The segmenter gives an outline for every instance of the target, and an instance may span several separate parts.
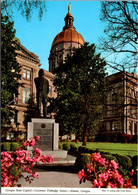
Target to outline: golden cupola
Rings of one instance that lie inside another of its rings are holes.
[[[64,61],[67,54],[72,54],[72,50],[74,47],[77,48],[84,44],[85,41],[84,40],[81,34],[76,31],[74,26],[73,25],[74,18],[73,17],[71,13],[70,14],[71,5],[69,4],[68,8],[68,12],[64,20],[65,20],[65,26],[64,26],[62,31],[56,35],[56,36],[53,41],[50,53],[49,60],[49,71],[52,72],[53,72],[54,68],[59,65],[61,61]]]

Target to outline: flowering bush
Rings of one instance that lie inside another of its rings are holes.
[[[91,156],[90,160],[90,164],[87,164],[86,169],[81,169],[83,170],[79,171],[78,175],[80,179],[80,184],[85,181],[88,180],[92,182],[94,188],[119,188],[123,187],[127,188],[134,187],[137,187],[132,185],[135,185],[136,171],[135,173],[133,169],[131,173],[130,172],[130,177],[126,180],[125,181],[122,175],[121,176],[118,170],[118,163],[117,163],[113,160],[109,161],[104,158],[101,157],[100,153],[93,153]]]
[[[41,150],[37,148],[30,154],[29,153],[27,150],[24,149],[28,146],[30,146],[31,147],[35,145],[35,142],[39,140],[39,136],[34,137],[36,138],[30,138],[30,140],[29,141],[25,141],[22,145],[13,152],[1,152],[1,186],[4,187],[15,187],[15,182],[17,182],[19,178],[23,177],[25,180],[31,182],[34,178],[38,178],[38,173],[32,171],[32,167],[37,163],[41,162],[44,163],[53,162],[54,158],[50,156],[44,155],[42,155],[42,151]],[[22,170],[26,171],[29,175],[29,176],[24,177],[21,172]],[[22,185],[18,184],[17,184],[18,187]]]

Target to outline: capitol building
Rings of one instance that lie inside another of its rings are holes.
[[[137,97],[138,93],[137,88],[137,75],[134,73],[132,74],[125,72],[125,78],[123,73],[121,72],[107,77],[108,84],[107,89],[107,99],[105,103],[105,114],[103,126],[103,131],[107,132],[118,131],[134,135],[137,131],[137,121],[138,123],[136,107],[134,106],[137,102]],[[14,103],[13,108],[15,113],[15,117],[11,121],[11,126],[2,126],[2,136],[5,136],[9,140],[13,138],[19,137],[26,138],[27,130],[27,122],[31,121],[31,117],[32,118],[36,116],[36,90],[34,80],[35,77],[38,77],[38,73],[41,67],[41,64],[38,56],[30,51],[21,44],[20,40],[18,40],[17,43],[19,49],[17,51],[17,60],[21,67],[21,79],[20,81],[23,85],[23,87],[19,87],[19,94]],[[67,13],[64,19],[65,21],[65,25],[62,30],[62,31],[57,34],[52,42],[49,57],[49,71],[44,70],[44,76],[49,82],[49,92],[48,96],[51,98],[56,98],[57,94],[55,87],[53,85],[54,74],[53,73],[55,67],[59,66],[60,63],[64,61],[67,55],[73,55],[73,48],[79,48],[83,45],[85,41],[83,37],[75,28],[73,24],[74,19],[71,13],[71,9],[69,4]],[[122,104],[127,106],[118,106]],[[52,115],[49,117],[53,117]]]

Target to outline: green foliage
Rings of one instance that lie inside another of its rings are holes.
[[[20,168],[19,165],[14,164],[10,167],[9,172],[9,173],[15,176],[15,177],[19,175],[20,174],[22,169],[21,170],[21,166]]]
[[[16,57],[17,55],[15,51],[17,50],[15,38],[15,30],[13,29],[14,23],[9,21],[8,18],[8,17],[1,16],[1,57],[2,55],[1,62],[1,95],[2,93],[1,100],[1,108],[2,124],[4,120],[5,121],[8,122],[10,121],[10,117],[13,117],[14,113],[12,108],[11,107],[12,104],[14,104],[14,100],[15,98],[18,94],[18,87],[20,86],[19,82],[20,76],[19,71],[20,73],[20,67],[18,63],[17,62]]]
[[[84,146],[79,146],[78,150],[80,153],[84,153],[84,151],[86,147]]]
[[[132,157],[132,168],[134,169],[138,169],[138,155],[136,155]]]
[[[103,106],[105,82],[105,68],[106,62],[99,56],[101,55],[96,53],[96,48],[94,44],[90,45],[86,43],[80,48],[74,49],[73,56],[67,56],[65,63],[60,64],[55,70],[56,76],[54,80],[54,84],[58,90],[58,95],[56,99],[50,104],[54,109],[52,112],[56,113],[56,119],[60,125],[60,135],[74,133],[78,136],[84,136],[83,143],[86,144],[88,134],[94,133],[94,131],[97,131],[98,126],[102,119],[103,113]]]
[[[132,162],[131,158],[128,157],[128,156],[116,154],[113,154],[113,156],[115,156],[118,161],[120,167],[121,165],[122,167],[122,169],[129,170],[132,168]]]
[[[2,11],[3,13],[11,18],[13,17],[14,13],[14,9],[15,9],[19,12],[20,12],[23,17],[25,17],[29,22],[32,16],[33,11],[34,13],[34,9],[38,10],[38,16],[40,20],[41,20],[41,19],[43,15],[46,11],[46,2],[44,1],[32,0],[34,1],[27,0],[29,1],[23,0],[20,1],[20,0],[14,1],[15,0],[11,1],[2,1]]]
[[[103,155],[111,155],[111,153],[104,151],[100,151],[100,154]]]
[[[59,144],[59,149],[63,150],[63,145],[60,141]]]
[[[4,142],[2,143],[3,147],[3,151],[10,151],[11,146],[11,142]]]
[[[102,157],[109,161],[114,160],[116,162],[118,162],[117,158],[115,156],[107,154],[102,154]]]
[[[12,142],[11,145],[11,149],[9,150],[13,151],[17,150],[15,149],[18,148],[20,147],[20,144],[16,142]]]
[[[78,148],[76,143],[71,143],[70,146],[70,150],[73,151],[77,151]]]
[[[90,154],[95,153],[95,149],[89,149],[89,152]]]
[[[82,169],[85,169],[87,164],[91,163],[90,162],[90,156],[92,155],[88,154],[81,154],[81,155],[77,157],[74,165],[75,167],[75,171],[78,172]]]
[[[70,143],[64,143],[63,146],[63,150],[65,150],[69,151],[70,149]]]

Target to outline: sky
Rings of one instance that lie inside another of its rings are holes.
[[[85,41],[90,43],[90,44],[94,43],[98,45],[98,38],[104,34],[104,30],[105,24],[100,19],[101,3],[100,1],[46,1],[46,7],[47,11],[45,12],[43,17],[41,21],[39,20],[38,15],[38,11],[35,11],[32,16],[31,21],[27,22],[26,18],[21,15],[15,8],[14,10],[13,19],[14,23],[14,27],[16,30],[16,38],[20,39],[21,43],[25,48],[39,56],[41,67],[49,72],[49,64],[48,59],[52,43],[56,35],[61,32],[65,24],[64,19],[68,11],[68,4],[71,2],[71,13],[74,18],[74,24],[76,31],[80,33],[83,37]]]

